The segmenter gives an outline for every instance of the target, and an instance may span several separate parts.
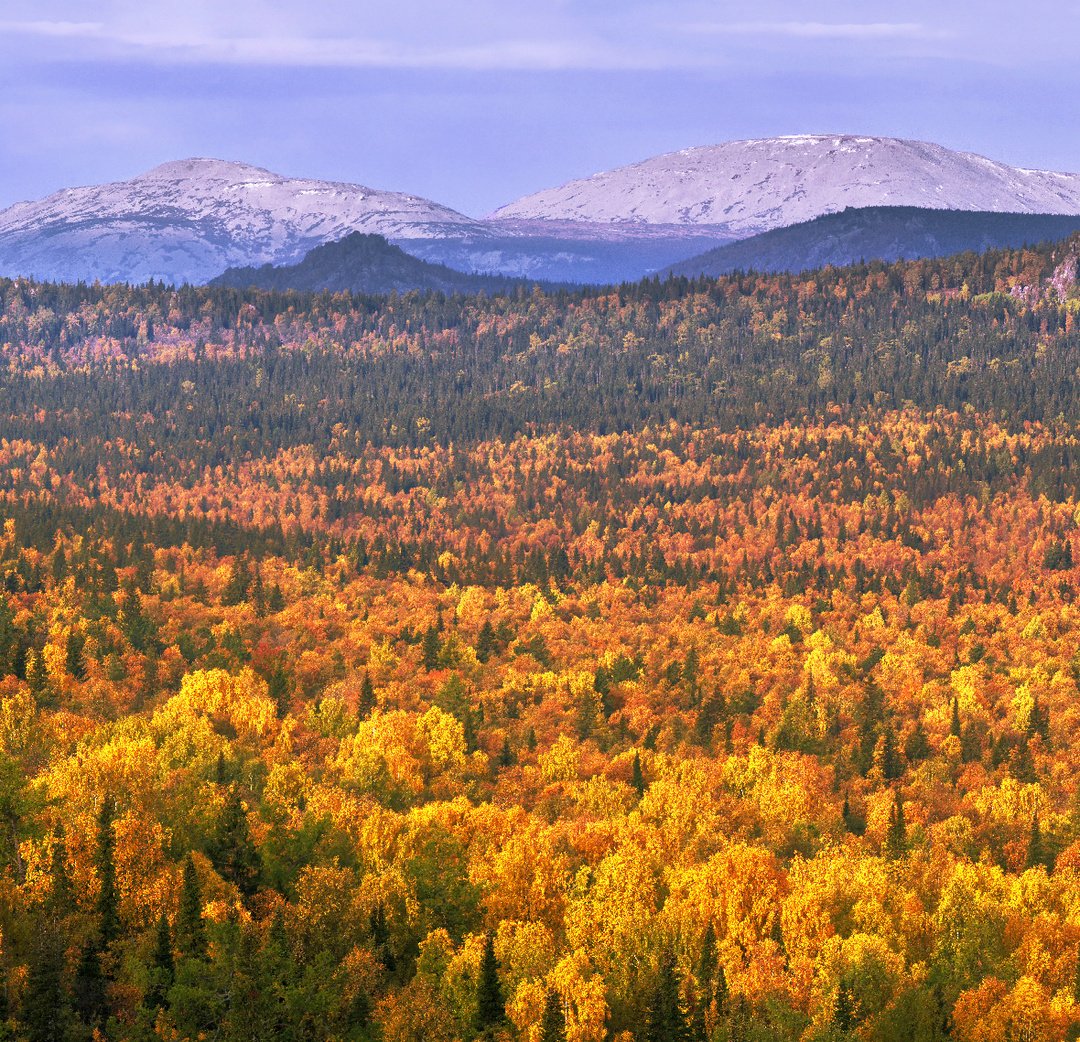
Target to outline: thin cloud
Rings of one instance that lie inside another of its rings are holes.
[[[68,37],[81,38],[102,36],[104,29],[103,23],[95,22],[53,21],[40,20],[36,21],[0,21],[0,32],[29,35],[55,37]]]
[[[554,71],[580,69],[600,70],[661,68],[666,63],[646,53],[615,48],[595,41],[507,39],[464,45],[416,46],[369,38],[288,36],[250,36],[242,37],[148,33],[115,29],[96,22],[24,22],[0,22],[0,31],[48,37],[64,37],[92,42],[96,49],[163,63],[247,65],[251,66]]]
[[[703,32],[714,34],[749,35],[829,40],[914,39],[927,39],[940,38],[949,34],[936,29],[931,29],[920,23],[905,22],[901,23],[879,22],[869,23],[834,23],[803,21],[777,22],[701,23],[683,26],[686,31]]]

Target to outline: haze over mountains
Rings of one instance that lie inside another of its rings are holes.
[[[895,207],[1024,214],[1080,214],[1080,175],[1021,169],[933,144],[875,137],[807,135],[735,142],[683,150],[545,190],[501,207],[486,219],[474,219],[426,198],[356,185],[282,176],[247,164],[200,158],[168,163],[124,182],[64,190],[37,202],[19,203],[0,213],[0,273],[56,280],[207,282],[229,268],[296,264],[313,248],[357,232],[381,235],[421,259],[460,270],[558,281],[605,282],[637,279],[742,239],[850,208]]]

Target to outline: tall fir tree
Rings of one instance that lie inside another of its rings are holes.
[[[894,797],[894,804],[890,811],[890,817],[884,844],[884,852],[886,857],[891,860],[897,860],[903,857],[907,852],[907,832],[902,800],[898,790]]]
[[[207,943],[200,883],[193,859],[189,854],[184,863],[179,907],[176,922],[176,945],[181,955],[187,958],[205,960],[207,952]]]
[[[367,718],[376,707],[376,700],[374,687],[369,674],[366,670],[363,674],[358,701],[358,714],[362,719]]]
[[[108,1011],[105,976],[102,969],[100,952],[96,940],[92,939],[84,945],[76,967],[72,985],[72,1005],[77,1018],[89,1029],[100,1028],[108,1017]]]
[[[99,812],[97,846],[95,861],[99,884],[96,910],[98,917],[98,934],[101,949],[105,950],[120,936],[119,897],[116,880],[114,819],[115,815],[115,804],[110,796],[105,796]]]
[[[840,1032],[847,1033],[855,1027],[855,1008],[850,989],[846,982],[841,981],[838,986],[834,1008],[833,1023]]]
[[[680,982],[673,953],[667,951],[661,956],[660,970],[656,986],[646,1015],[645,1042],[691,1042],[690,1028],[680,995]]]
[[[475,649],[478,661],[483,664],[488,661],[496,649],[496,639],[495,632],[490,620],[485,620],[478,633]]]
[[[1030,869],[1038,867],[1050,868],[1050,862],[1042,835],[1040,821],[1037,811],[1032,817],[1026,855],[1025,868]]]
[[[63,826],[59,825],[52,844],[50,860],[50,890],[46,905],[50,914],[58,918],[64,918],[75,910],[74,892],[67,864],[67,851]]]
[[[432,671],[440,668],[441,654],[441,643],[438,628],[432,624],[424,633],[421,648],[422,662],[425,670]]]
[[[498,963],[495,952],[493,935],[488,933],[485,939],[477,990],[477,1002],[475,1026],[478,1033],[483,1034],[505,1022],[506,1018],[505,1003],[498,973]]]
[[[566,1020],[563,1008],[563,1002],[557,991],[549,988],[546,995],[544,1008],[541,1023],[540,1042],[566,1042]]]
[[[955,695],[952,700],[950,723],[950,735],[958,739],[961,738],[962,732],[958,699]]]
[[[172,948],[172,936],[167,915],[162,911],[159,916],[155,937],[155,942],[150,969],[150,976],[143,1000],[143,1005],[154,1014],[166,1005],[168,992],[175,978],[175,964]]]
[[[64,963],[63,946],[60,936],[51,924],[41,923],[38,928],[36,950],[30,964],[22,1010],[22,1025],[28,1042],[64,1042],[67,1024],[66,1000],[63,985]]]
[[[262,871],[262,857],[252,838],[246,812],[238,790],[234,783],[229,789],[221,815],[208,849],[208,854],[215,868],[222,877],[235,885],[243,896],[250,897],[257,891]]]

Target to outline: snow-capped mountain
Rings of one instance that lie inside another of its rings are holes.
[[[449,208],[413,195],[375,190],[359,185],[285,177],[248,164],[208,159],[189,159],[164,164],[127,181],[63,190],[37,202],[18,203],[0,213],[0,274],[16,274],[55,280],[145,281],[152,278],[173,282],[203,283],[231,266],[297,262],[315,245],[340,239],[352,231],[375,233],[397,240],[487,235],[485,226]]]
[[[846,136],[801,136],[734,142],[671,153],[531,195],[478,221],[428,199],[351,184],[285,177],[251,165],[204,158],[170,162],[124,182],[63,190],[39,201],[19,203],[0,212],[0,275],[24,275],[48,280],[206,282],[230,268],[296,264],[313,248],[356,232],[379,234],[421,259],[469,272],[577,282],[610,282],[636,279],[723,244],[848,208],[906,206],[950,210],[1080,215],[1080,175],[1020,169],[932,144],[886,138]]]
[[[881,137],[805,135],[730,142],[662,155],[524,197],[497,210],[492,219],[719,226],[738,238],[850,208],[885,205],[973,211],[1080,214],[1080,175],[1015,168],[971,153],[956,152],[936,144]]]

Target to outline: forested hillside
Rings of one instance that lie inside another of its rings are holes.
[[[709,251],[670,267],[672,273],[692,276],[725,274],[737,271],[780,272],[803,272],[831,265],[840,266],[872,260],[887,261],[948,256],[970,251],[977,252],[1062,240],[1080,230],[1080,216],[1041,214],[961,211],[892,206],[877,206],[831,213],[802,223],[778,228]]]
[[[1076,598],[1080,515],[1077,239],[1057,247],[805,274],[649,282],[596,292],[373,296],[0,282],[0,1038],[219,1040],[753,1042],[1011,1042],[1075,1038],[1080,1021],[1080,608]]]

